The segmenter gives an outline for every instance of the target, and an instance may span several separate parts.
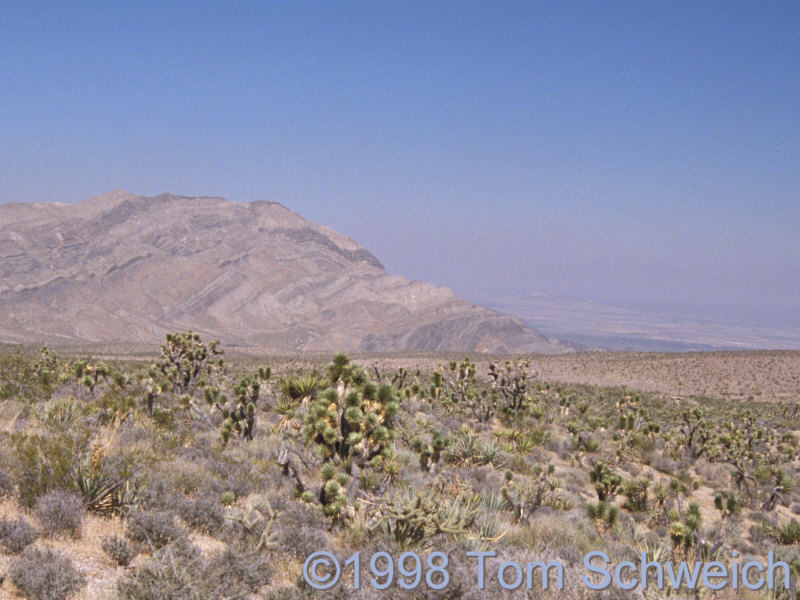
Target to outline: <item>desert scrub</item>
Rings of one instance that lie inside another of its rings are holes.
[[[218,495],[203,495],[193,499],[185,497],[181,497],[176,507],[177,512],[181,519],[194,529],[202,533],[206,533],[212,535],[218,534],[223,528],[225,524],[225,513]]]
[[[279,515],[273,526],[275,550],[282,555],[287,555],[303,561],[310,554],[318,550],[329,550],[333,547],[326,531],[330,524],[321,513],[308,504],[292,501]]]
[[[35,510],[35,515],[41,527],[43,533],[47,536],[61,536],[65,535],[75,538],[80,538],[85,508],[82,500],[74,494],[61,490],[53,490],[44,495],[37,500]]]
[[[15,519],[4,519],[0,520],[0,543],[7,552],[14,554],[19,553],[31,544],[38,536],[36,529],[22,516]]]
[[[10,581],[30,600],[64,600],[84,586],[85,578],[75,567],[70,559],[57,550],[46,548],[30,547],[11,563],[9,574]]]
[[[10,438],[10,444],[16,456],[16,477],[18,488],[18,497],[21,504],[27,508],[33,507],[38,497],[53,489],[68,489],[73,485],[75,468],[79,459],[87,453],[90,434],[88,429],[75,426],[67,428],[58,428],[40,435],[13,434]]]
[[[266,554],[244,547],[240,544],[234,544],[212,557],[204,569],[203,578],[198,582],[197,598],[246,598],[270,582],[272,575],[272,566],[273,562]]]
[[[119,536],[112,536],[103,538],[102,543],[102,549],[118,566],[128,566],[134,558],[138,555],[139,551],[138,545],[133,544],[124,538]]]
[[[272,569],[268,557],[264,554],[243,549],[238,546],[229,547],[205,561],[198,549],[184,539],[163,547],[129,573],[117,580],[118,600],[189,600],[210,598],[245,599],[270,581]]]
[[[14,476],[9,471],[2,467],[0,467],[0,499],[3,499],[12,495],[15,490]]]
[[[118,579],[116,586],[119,600],[188,600],[199,597],[192,594],[192,589],[196,584],[198,578],[202,578],[202,560],[199,550],[184,538],[175,543],[167,545],[161,548],[131,571]]]
[[[172,542],[186,537],[186,530],[175,522],[173,513],[166,511],[136,511],[131,514],[128,519],[125,532],[126,537],[133,542],[145,545],[154,549],[160,549]]]

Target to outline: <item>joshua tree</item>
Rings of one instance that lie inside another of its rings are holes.
[[[424,440],[420,437],[415,437],[411,442],[412,449],[419,454],[419,462],[422,470],[431,473],[435,472],[441,458],[442,451],[450,445],[452,441],[449,437],[445,436],[437,430],[432,432],[431,437],[429,442]]]
[[[591,482],[595,484],[595,488],[598,496],[599,501],[604,502],[609,499],[613,498],[615,491],[622,482],[621,476],[613,472],[604,461],[598,461],[590,472],[589,475]]]
[[[327,367],[328,387],[309,403],[304,422],[303,435],[306,442],[313,445],[323,462],[319,472],[323,484],[316,494],[309,490],[297,461],[292,456],[302,459],[298,452],[291,453],[285,448],[278,460],[285,473],[294,477],[296,481],[295,493],[305,502],[318,502],[325,514],[335,519],[340,517],[348,501],[346,486],[351,477],[357,477],[362,469],[375,469],[389,476],[396,471],[394,445],[396,435],[393,418],[400,406],[391,385],[385,384],[379,386],[370,380],[360,365],[351,363],[347,355],[339,352]]]
[[[198,387],[205,387],[210,384],[208,378],[224,365],[222,357],[225,351],[219,348],[220,342],[215,340],[207,344],[203,342],[198,334],[191,331],[183,333],[166,334],[167,343],[160,347],[162,357],[155,367],[168,381],[174,393],[184,395],[193,396]]]
[[[220,433],[224,444],[227,444],[232,433],[239,433],[244,440],[252,440],[256,423],[256,408],[262,384],[271,378],[271,367],[264,367],[259,369],[257,373],[243,377],[234,389],[235,399],[232,403],[228,401],[226,396],[219,394],[218,389],[209,387],[205,388],[204,393],[207,402],[222,412],[224,420]]]
[[[529,372],[530,361],[525,358],[516,362],[506,361],[502,368],[492,361],[489,366],[489,373],[493,389],[497,390],[504,401],[504,412],[514,415],[524,408],[528,400],[528,383],[531,376]]]

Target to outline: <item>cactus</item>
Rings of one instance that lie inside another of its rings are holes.
[[[255,543],[254,550],[269,549],[275,545],[275,535],[272,528],[278,516],[266,499],[261,497],[257,497],[248,504],[247,510],[236,509],[226,517],[241,526],[245,533],[245,538]]]
[[[390,500],[371,500],[377,507],[375,511],[376,521],[375,529],[386,533],[401,547],[410,547],[417,546],[435,536],[444,534],[452,536],[465,535],[476,522],[479,498],[471,495],[461,494],[454,498],[444,497],[432,487],[426,490],[402,492]]]
[[[604,502],[613,498],[615,492],[622,481],[621,476],[613,472],[604,461],[598,461],[590,472],[589,475],[591,482],[595,484],[595,488],[598,496],[599,501]]]

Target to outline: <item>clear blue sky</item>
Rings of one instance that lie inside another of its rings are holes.
[[[800,2],[267,2],[45,2],[4,0],[0,10],[0,201],[75,201],[118,188],[141,194],[221,195],[233,200],[271,199],[354,237],[383,261],[391,272],[469,292],[507,293],[542,292],[647,305],[734,306],[752,316],[786,314],[800,304]]]

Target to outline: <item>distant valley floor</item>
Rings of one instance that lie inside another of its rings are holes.
[[[674,310],[670,312],[626,308],[598,302],[580,301],[537,294],[502,297],[478,292],[472,293],[460,291],[463,296],[499,311],[517,316],[531,326],[549,336],[581,345],[586,349],[597,349],[654,352],[773,349],[800,350],[800,323],[798,315],[776,315],[767,322],[755,320],[752,315],[731,315],[710,311],[704,317],[697,314],[681,314]]]

